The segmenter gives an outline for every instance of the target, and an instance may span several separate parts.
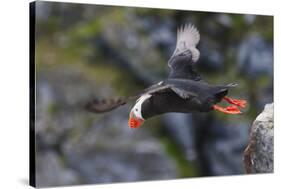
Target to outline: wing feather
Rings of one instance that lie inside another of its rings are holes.
[[[177,33],[177,42],[176,49],[179,49],[180,51],[184,51],[184,50],[189,48],[192,47],[197,47],[195,46],[199,43],[200,37],[200,35],[198,31],[194,25],[190,24],[186,24],[183,26],[178,28]]]
[[[130,100],[135,99],[138,97],[136,96],[130,96],[132,97],[124,98],[118,97],[120,98],[106,99],[99,100],[96,98],[94,98],[90,101],[86,103],[84,108],[88,111],[90,112],[97,113],[101,113],[108,112],[117,108],[125,104]]]
[[[200,53],[196,47],[200,40],[200,36],[199,32],[195,26],[191,24],[185,24],[177,29],[177,41],[175,50],[172,56],[173,57],[174,57],[180,54],[189,50],[190,50],[192,58],[193,61],[195,62],[199,59]]]
[[[174,50],[173,54],[168,62],[168,66],[170,67],[170,71],[169,78],[182,78],[195,80],[197,81],[201,79],[200,75],[197,73],[194,67],[194,63],[197,62],[200,56],[200,53],[196,46],[199,42],[200,38],[200,35],[198,31],[194,25],[190,24],[186,24],[178,28],[177,33],[177,41],[175,50]]]

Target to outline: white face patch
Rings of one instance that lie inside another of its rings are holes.
[[[144,120],[143,116],[142,118],[141,110],[141,106],[143,102],[151,97],[151,95],[149,94],[145,94],[143,95],[137,100],[135,105],[134,106],[131,111],[133,112],[136,117]]]

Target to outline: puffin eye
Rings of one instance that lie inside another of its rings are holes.
[[[138,111],[138,109],[136,109],[134,110]]]

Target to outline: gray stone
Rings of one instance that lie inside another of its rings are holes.
[[[273,113],[273,109],[274,105],[273,104],[267,104],[264,109],[262,113],[257,117],[252,126],[250,133],[250,137],[249,144],[245,151],[244,155],[244,159],[245,167],[247,173],[273,173],[273,155],[274,151],[273,140],[274,132]]]

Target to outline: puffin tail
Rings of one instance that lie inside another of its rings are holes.
[[[219,102],[220,101],[221,101],[223,97],[225,97],[227,95],[229,87],[230,88],[232,88],[237,86],[239,84],[235,83],[231,83],[223,86],[220,86],[216,87],[214,92],[215,96]]]

